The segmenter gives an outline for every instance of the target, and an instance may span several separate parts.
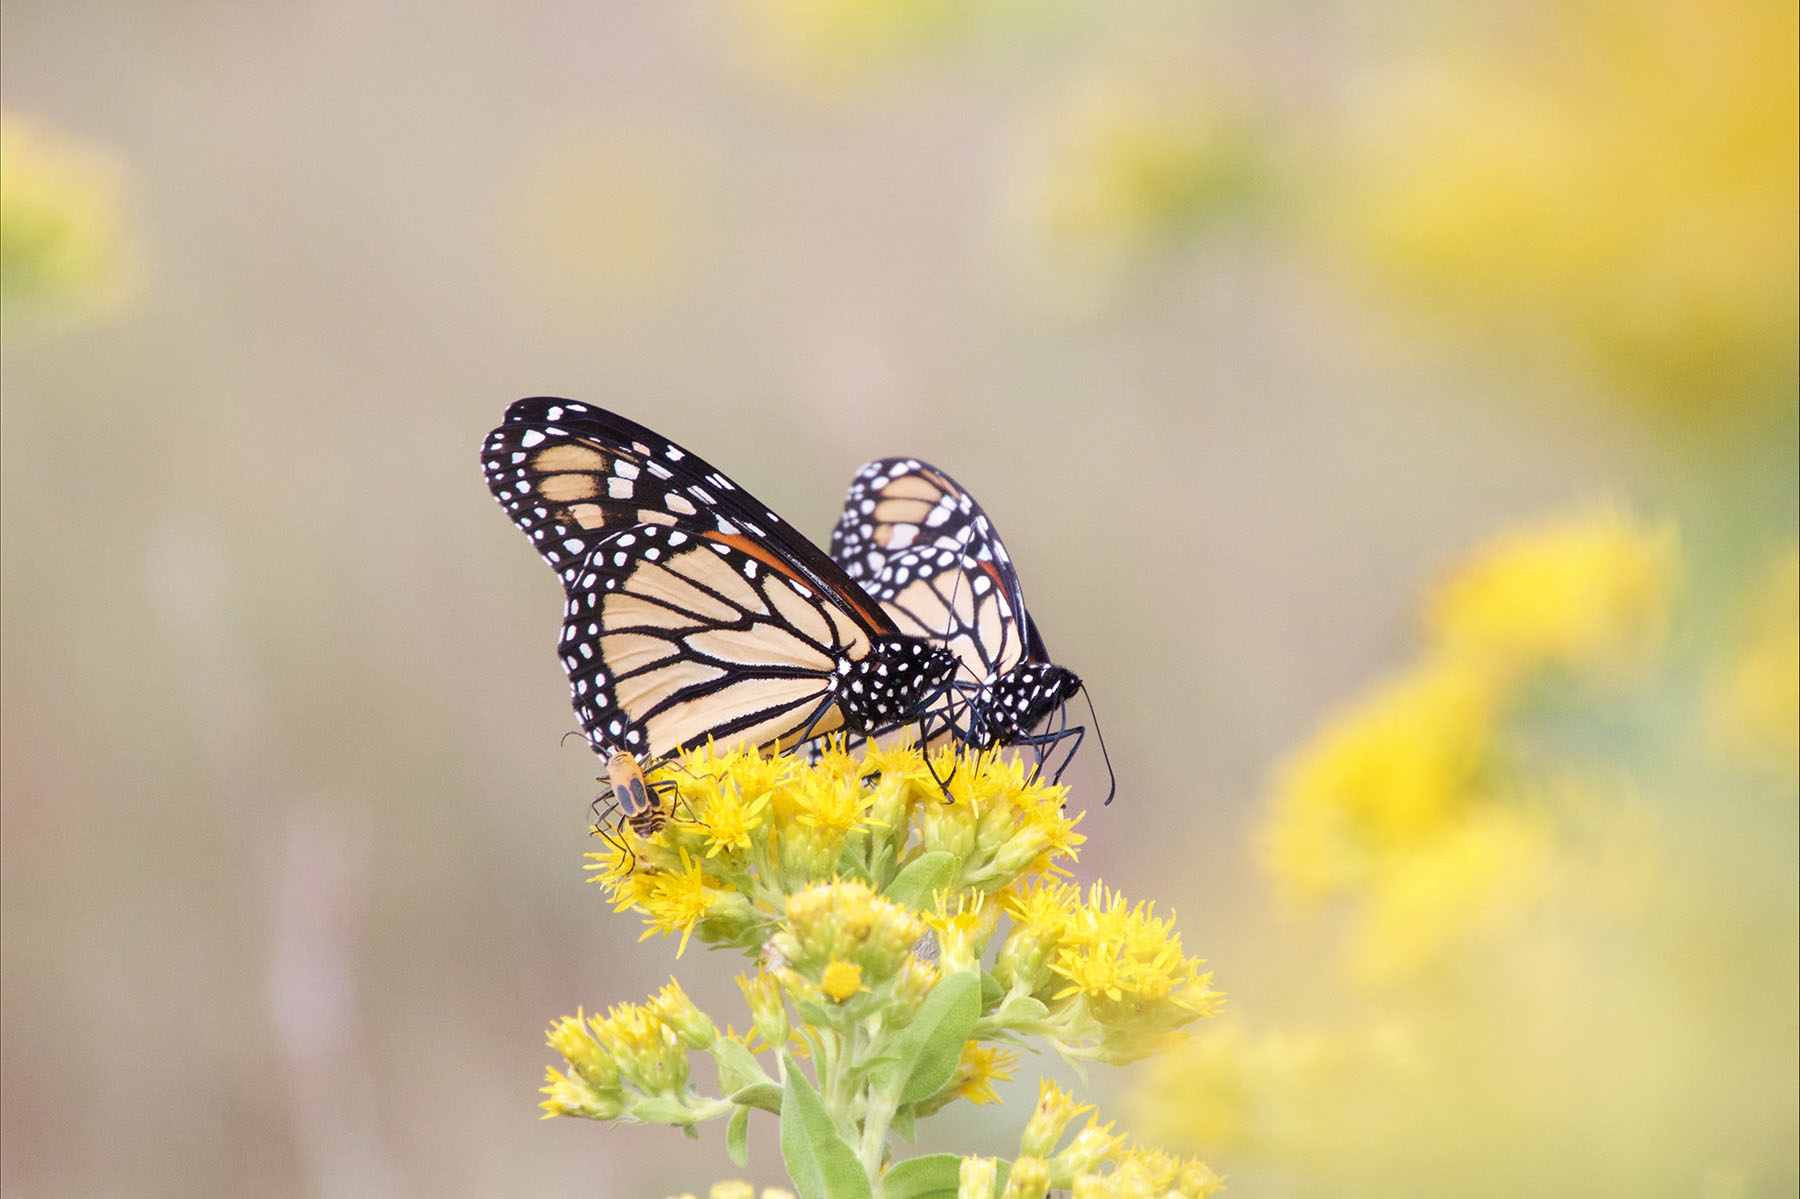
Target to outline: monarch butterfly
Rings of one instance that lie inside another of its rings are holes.
[[[882,605],[903,631],[938,639],[955,651],[963,676],[943,710],[955,738],[975,748],[1025,744],[1045,752],[1066,737],[1082,738],[1083,727],[1037,731],[1083,687],[1078,675],[1051,661],[1037,628],[1026,611],[1018,573],[989,518],[968,492],[943,471],[913,458],[885,458],[868,463],[855,474],[830,543],[832,557]]]
[[[953,652],[919,637],[901,635],[892,618],[819,549],[706,461],[642,426],[604,409],[551,396],[517,400],[483,444],[482,463],[491,492],[561,579],[567,598],[559,650],[583,733],[595,752],[616,765],[608,770],[625,819],[638,832],[660,826],[661,809],[643,787],[638,767],[716,739],[781,750],[840,728],[862,736],[913,721],[949,686],[957,666]]]

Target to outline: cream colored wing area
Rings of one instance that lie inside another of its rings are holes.
[[[738,573],[724,556],[704,545],[669,559],[666,565],[670,571],[697,587],[709,590],[744,612],[760,614],[766,611],[765,601],[747,579]]]
[[[791,679],[751,677],[718,688],[697,699],[682,703],[649,718],[645,725],[653,753],[662,753],[708,733],[739,713],[767,713],[766,718],[732,732],[719,735],[722,742],[741,741],[755,747],[794,731],[795,709],[817,702],[824,695],[825,683],[816,677]],[[836,721],[822,722],[821,731],[841,723],[834,706],[827,715]]]
[[[797,668],[828,675],[836,666],[837,656],[823,653],[812,645],[788,632],[781,625],[759,622],[749,629],[711,629],[689,634],[684,641],[689,652],[753,669],[768,666]]]
[[[957,622],[940,593],[928,579],[916,579],[892,597],[884,606],[904,632],[919,636],[941,638],[947,636]]]
[[[657,563],[643,562],[631,573],[623,592],[608,595],[605,608],[607,624],[616,626],[637,623],[653,623],[663,627],[685,627],[705,622],[729,622],[738,619],[743,613],[669,568]],[[653,606],[647,601],[660,601],[665,617],[637,620],[626,617],[614,620],[615,607],[629,601],[639,608]],[[671,606],[699,618],[683,617],[668,610]],[[716,560],[719,555],[699,550],[699,556]],[[689,555],[685,555],[675,563],[684,562]]]
[[[1016,622],[1007,619],[1008,606],[1001,592],[994,590],[985,597],[980,607],[976,627],[978,640],[994,654],[993,672],[998,674],[1009,670],[1021,660],[1023,647],[1016,633]]]
[[[835,631],[837,645],[841,653],[853,659],[858,659],[865,655],[870,647],[870,639],[862,626],[847,612],[833,605],[825,610]]]
[[[795,632],[824,646],[833,645],[832,628],[815,602],[801,597],[786,579],[771,577],[766,580],[764,591],[770,604]]]
[[[688,612],[676,610],[660,600],[668,596],[655,597],[643,596],[627,591],[607,593],[603,602],[601,620],[607,628],[623,630],[651,628],[678,632],[702,626],[705,622]],[[635,586],[635,577],[630,585]]]
[[[648,672],[614,678],[613,691],[617,705],[627,713],[642,713],[680,693],[684,688],[711,683],[726,675],[723,669],[688,660],[681,660]]]
[[[614,677],[653,666],[679,654],[678,644],[662,637],[631,633],[608,633],[601,637],[601,653],[607,669]]]

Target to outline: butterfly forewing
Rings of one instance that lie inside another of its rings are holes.
[[[598,753],[622,750],[649,760],[714,740],[781,747],[843,727],[859,730],[911,720],[955,669],[951,655],[899,636],[891,619],[820,550],[708,463],[655,433],[603,409],[566,400],[540,398],[518,401],[484,445],[483,463],[490,489],[561,579],[567,598],[560,652],[584,732]]]

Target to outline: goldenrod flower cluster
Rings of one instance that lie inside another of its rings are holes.
[[[1159,1063],[1136,1108],[1145,1130],[1173,1144],[1269,1162],[1303,1195],[1459,1194],[1473,1177],[1494,1194],[1792,1193],[1796,981],[1792,932],[1800,923],[1794,849],[1800,805],[1800,552],[1746,555],[1727,573],[1699,533],[1685,552],[1671,529],[1603,509],[1505,532],[1474,549],[1426,597],[1423,653],[1335,715],[1277,771],[1262,843],[1267,868],[1289,901],[1293,958],[1274,967],[1309,979],[1281,1012],[1264,1003],[1253,1026],[1223,1022]]]
[[[1333,898],[1350,901],[1355,917],[1348,950],[1353,969],[1368,981],[1394,980],[1419,970],[1468,934],[1508,921],[1532,902],[1554,874],[1558,823],[1571,807],[1606,806],[1622,787],[1610,771],[1541,771],[1531,714],[1586,699],[1608,703],[1658,661],[1676,583],[1673,532],[1638,524],[1612,508],[1502,534],[1477,550],[1437,588],[1426,605],[1426,649],[1420,660],[1340,714],[1280,769],[1264,844],[1269,869],[1290,898],[1309,905]]]
[[[906,1195],[912,1186],[956,1189],[956,1158],[892,1161],[888,1135],[957,1102],[993,1103],[1018,1066],[1017,1048],[1043,1044],[1070,1059],[1128,1063],[1167,1046],[1222,1003],[1199,960],[1186,956],[1172,919],[1097,882],[1084,891],[1065,878],[1084,838],[1063,808],[1065,793],[1010,756],[904,747],[828,748],[815,761],[736,750],[697,750],[650,773],[668,822],[647,839],[615,820],[601,824],[611,846],[589,856],[617,911],[638,913],[650,935],[678,936],[677,957],[693,942],[738,949],[758,963],[738,980],[750,1013],[750,1033],[721,1032],[672,984],[648,1004],[616,1006],[605,1018],[564,1018],[549,1037],[569,1068],[552,1072],[543,1107],[551,1114],[684,1125],[728,1115],[728,1144],[741,1155],[749,1109],[779,1113],[786,1164],[801,1193]],[[1207,1194],[1218,1180],[1201,1165],[1121,1149],[1122,1138],[1091,1125],[1060,1151],[1056,1146],[1076,1107],[1046,1088],[1004,1192],[1041,1196],[1052,1186],[1094,1195]],[[718,1094],[702,1094],[688,1062],[695,1052],[711,1054],[719,1070]]]

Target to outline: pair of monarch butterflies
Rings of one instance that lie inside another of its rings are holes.
[[[1081,728],[1038,731],[1082,686],[1075,674],[1051,662],[1025,606],[1017,574],[984,512],[948,475],[913,459],[879,459],[857,473],[827,554],[704,460],[635,422],[594,406],[548,396],[516,401],[483,444],[482,466],[491,492],[560,578],[567,596],[559,651],[584,736],[607,765],[622,816],[640,836],[655,832],[666,816],[644,785],[642,767],[713,740],[784,750],[834,731],[867,737],[910,723],[977,748],[1022,744],[1044,751]]]

